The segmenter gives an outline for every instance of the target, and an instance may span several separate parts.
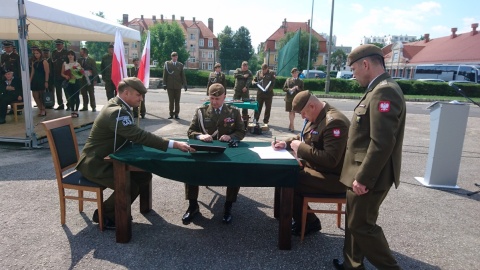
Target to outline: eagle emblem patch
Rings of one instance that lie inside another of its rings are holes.
[[[341,136],[341,132],[340,129],[336,128],[337,129],[333,129],[333,136],[337,138]]]
[[[385,113],[383,112],[389,112],[390,110],[390,101],[380,101],[378,108],[379,112]]]

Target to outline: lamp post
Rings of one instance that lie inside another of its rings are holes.
[[[331,60],[332,40],[333,25],[334,7],[334,0],[332,0],[331,17],[330,27],[329,46],[328,52],[327,67],[327,74],[325,86],[325,93],[327,94],[329,93],[330,81]]]
[[[307,67],[307,71],[306,78],[309,78],[310,65],[311,57],[311,50],[312,34],[313,18],[314,0],[312,0],[312,5],[311,18],[309,28],[309,43],[308,56]]]

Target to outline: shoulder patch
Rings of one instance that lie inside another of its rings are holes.
[[[335,128],[334,130],[333,128],[333,136],[337,138],[341,136],[341,130],[339,128]]]
[[[390,101],[380,101],[378,107],[379,112],[389,112],[390,110]]]
[[[122,122],[123,127],[124,126],[128,126],[133,124],[133,123],[132,119],[128,116],[121,116],[117,118],[117,122]]]

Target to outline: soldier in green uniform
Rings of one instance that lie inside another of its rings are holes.
[[[143,120],[145,117],[146,112],[145,101],[145,95],[143,95],[143,99],[141,103],[140,107],[134,108],[134,117],[137,118],[138,118],[139,112],[140,110],[140,115]],[[134,58],[133,61],[133,68],[132,66],[129,70],[128,68],[129,76],[130,77],[136,77],[138,76],[139,68],[139,62],[140,62],[138,58]]]
[[[81,80],[81,92],[83,99],[83,108],[79,111],[87,111],[89,102],[92,109],[92,113],[96,111],[96,101],[95,96],[94,87],[96,83],[96,78],[98,75],[97,67],[96,66],[96,62],[93,58],[89,56],[88,48],[81,48],[80,51],[80,57],[79,61],[78,61],[84,70],[84,75]]]
[[[273,96],[273,90],[276,80],[276,76],[274,71],[269,70],[268,65],[264,63],[261,68],[256,74],[253,80],[252,84],[257,86],[257,97],[258,111],[255,111],[254,118],[255,122],[258,122],[264,103],[265,105],[265,109],[263,121],[264,124],[268,124],[269,122]]]
[[[112,66],[113,54],[114,46],[112,43],[108,48],[108,52],[102,57],[101,64],[101,69],[100,73],[102,74],[102,80],[104,81],[107,100],[109,100],[115,96],[116,90],[115,84],[113,82],[111,76],[112,70]]]
[[[186,135],[191,139],[196,139],[206,141],[218,140],[227,142],[231,140],[242,140],[245,135],[245,128],[239,110],[235,107],[224,104],[226,94],[225,89],[220,83],[214,83],[209,88],[210,104],[201,107],[197,109]],[[188,224],[199,211],[199,206],[197,200],[200,187],[191,185],[185,184],[186,199],[189,200],[189,206],[182,218],[183,224]],[[227,187],[227,193],[224,208],[223,222],[228,224],[232,221],[231,211],[232,205],[236,200],[240,187]]]
[[[50,72],[49,73],[48,88],[48,92],[52,93],[51,97],[53,101],[52,104],[56,104],[55,103],[54,82],[53,68],[53,64],[52,59],[50,56],[50,49],[46,48],[45,47],[42,51],[43,58],[47,61],[49,68]],[[53,107],[53,105],[51,106],[46,106],[46,109],[52,109]]]
[[[292,102],[296,95],[300,92],[304,90],[304,85],[303,80],[302,80],[298,78],[299,72],[297,68],[293,68],[291,71],[292,77],[287,79],[284,84],[283,91],[286,92],[284,100],[285,100],[285,109],[289,114],[289,131],[294,132],[294,126],[295,112],[292,108]]]
[[[359,84],[367,88],[365,93],[356,107],[352,118],[345,159],[340,181],[348,187],[347,193],[345,241],[343,250],[344,260],[343,264],[334,258],[333,264],[338,269],[364,269],[364,257],[378,269],[401,269],[393,256],[381,227],[376,224],[381,204],[387,195],[393,183],[398,188],[401,168],[402,148],[406,115],[406,106],[402,90],[396,82],[385,72],[384,57],[381,49],[371,44],[359,46],[348,55],[347,62]]]
[[[65,108],[63,102],[63,92],[62,83],[64,79],[62,75],[62,67],[64,62],[68,62],[67,51],[64,47],[64,41],[60,39],[56,39],[55,42],[56,49],[52,52],[52,56],[53,70],[52,72],[54,80],[54,84],[58,107],[54,110],[64,110]],[[69,109],[69,97],[65,94],[67,101],[67,109]]]
[[[222,71],[221,73],[221,65],[220,63],[216,63],[214,67],[214,71],[209,74],[209,79],[208,79],[206,95],[208,96],[209,95],[209,91],[208,90],[211,85],[215,83],[219,83],[223,86],[226,91],[227,87],[227,84],[225,75]]]
[[[234,97],[233,95],[234,100],[241,100],[249,98],[249,87],[251,84],[253,78],[253,74],[248,68],[248,62],[243,60],[241,67],[236,69],[234,73],[235,82],[234,87]],[[248,113],[248,109],[242,109],[242,117],[246,128],[248,125],[249,116]]]
[[[128,77],[119,82],[119,95],[109,100],[107,105],[105,105],[95,120],[92,129],[83,149],[78,163],[76,167],[79,172],[89,180],[114,190],[113,167],[112,163],[104,161],[104,158],[110,154],[116,152],[126,145],[132,142],[144,145],[165,151],[169,148],[173,148],[178,149],[184,152],[193,151],[187,143],[165,139],[144,130],[136,125],[132,113],[132,108],[139,106],[142,99],[142,94],[146,94],[147,90],[141,81],[136,78]],[[133,202],[138,195],[141,186],[151,181],[152,174],[148,172],[130,172],[131,184],[131,201]],[[115,191],[103,204],[105,216],[105,224],[106,229],[115,227],[114,219]],[[98,215],[96,210],[92,220],[98,222]]]
[[[342,113],[326,102],[321,101],[307,91],[302,91],[293,99],[293,111],[300,113],[305,120],[305,124],[301,133],[295,137],[290,138],[285,141],[272,142],[273,149],[285,149],[292,150],[297,158],[301,159],[304,164],[304,168],[300,173],[294,191],[293,214],[292,234],[296,235],[300,235],[301,229],[301,219],[303,200],[303,194],[338,194],[346,192],[346,186],[339,181],[344,159],[350,123],[347,117]],[[307,219],[305,235],[317,231],[321,230],[321,223],[314,213],[308,213]]]
[[[23,100],[23,93],[21,79],[14,77],[13,71],[6,70],[5,76],[1,76],[2,80],[0,80],[0,124],[5,124],[6,122],[5,118],[6,118],[8,104],[10,104],[15,101],[22,102]],[[3,77],[5,77],[6,80],[3,80]]]
[[[187,90],[187,83],[184,71],[184,67],[182,63],[178,61],[178,56],[177,52],[171,52],[171,61],[166,61],[164,65],[163,76],[163,86],[164,90],[167,90],[169,101],[169,115],[168,119],[179,119],[180,106],[181,90],[182,86],[186,92]]]
[[[6,71],[13,71],[13,76],[20,79],[21,82],[21,78],[20,58],[18,54],[14,52],[13,46],[13,42],[7,40],[2,42],[5,53],[1,55],[0,60],[0,75],[2,75],[6,73]]]

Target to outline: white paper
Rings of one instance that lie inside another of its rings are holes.
[[[255,152],[259,155],[261,159],[295,159],[295,157],[290,154],[286,149],[279,150],[275,150],[270,146],[266,146],[268,147],[257,147],[249,148],[250,150]]]

